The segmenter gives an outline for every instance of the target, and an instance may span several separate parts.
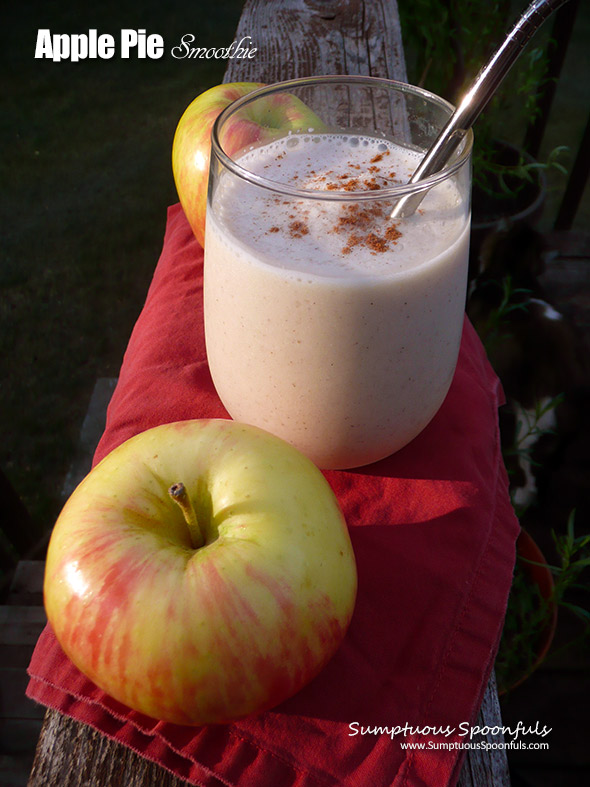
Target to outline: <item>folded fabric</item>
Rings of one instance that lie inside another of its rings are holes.
[[[29,697],[93,726],[196,785],[236,787],[334,787],[437,786],[455,783],[465,750],[448,746],[466,740],[465,731],[474,720],[493,665],[512,577],[518,524],[509,501],[506,476],[500,451],[496,413],[503,393],[471,324],[465,319],[459,362],[449,394],[432,423],[410,444],[390,458],[358,470],[325,472],[347,518],[358,566],[359,592],[352,622],[342,647],[321,674],[298,694],[271,711],[226,725],[192,728],[157,722],[119,704],[86,679],[64,655],[48,625],[39,640],[30,665]],[[203,333],[202,286],[203,255],[178,204],[170,208],[163,249],[145,304],[129,342],[95,462],[132,435],[161,423],[199,417],[228,417],[215,392],[208,372]],[[425,748],[406,748],[408,744],[423,744]]]

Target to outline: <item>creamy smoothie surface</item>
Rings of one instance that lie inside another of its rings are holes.
[[[354,135],[321,134],[290,136],[245,153],[237,162],[248,171],[288,187],[302,189],[312,194],[294,196],[255,185],[230,173],[223,173],[208,209],[205,248],[205,333],[209,365],[218,394],[234,419],[259,425],[291,442],[324,469],[360,466],[389,455],[409,442],[426,426],[439,408],[451,383],[460,344],[467,276],[469,225],[468,206],[448,180],[428,193],[414,217],[391,221],[392,202],[378,197],[381,190],[407,181],[419,162],[420,154],[379,139]],[[332,192],[361,192],[372,194],[373,200],[326,200]]]

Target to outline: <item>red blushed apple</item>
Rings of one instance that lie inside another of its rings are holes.
[[[173,142],[172,157],[173,172],[178,195],[184,211],[195,236],[200,244],[204,243],[206,208],[212,129],[216,119],[223,109],[236,100],[258,88],[263,87],[262,83],[229,83],[215,86],[197,97],[188,107],[179,121]],[[306,105],[293,95],[285,94],[274,94],[247,105],[234,117],[228,119],[221,142],[225,153],[231,156],[250,146],[268,142],[277,137],[298,131],[323,128],[323,123]]]
[[[285,442],[257,428],[222,419],[177,422],[156,427],[131,438],[106,456],[76,489],[57,520],[48,549],[44,590],[46,611],[55,635],[72,662],[104,691],[127,706],[154,718],[189,725],[225,722],[267,709],[290,697],[316,676],[340,646],[353,612],[357,582],[355,560],[346,524],[336,499],[323,474],[309,460]]]

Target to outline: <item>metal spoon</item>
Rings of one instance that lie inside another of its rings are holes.
[[[438,171],[447,163],[465,135],[490,100],[503,79],[532,36],[545,20],[569,0],[533,0],[517,21],[501,46],[481,70],[457,108],[430,148],[409,180],[410,184],[415,183]],[[391,217],[395,219],[412,215],[428,191],[422,191],[401,198],[393,209]]]

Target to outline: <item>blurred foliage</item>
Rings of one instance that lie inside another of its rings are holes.
[[[79,432],[96,378],[116,376],[135,320],[141,308],[162,243],[168,205],[177,201],[171,169],[171,145],[176,125],[188,103],[202,91],[222,80],[226,60],[175,60],[169,53],[185,33],[193,33],[200,46],[227,46],[232,42],[243,3],[235,1],[217,3],[144,0],[132,2],[110,0],[89,6],[57,0],[49,3],[22,1],[4,10],[0,78],[0,182],[1,249],[0,277],[0,466],[25,502],[40,533],[50,528],[62,503],[61,488],[79,438]],[[34,58],[37,30],[45,28],[54,33],[84,33],[93,28],[119,39],[121,29],[142,29],[163,36],[166,54],[160,60],[120,59],[53,62]]]
[[[477,74],[499,46],[525,6],[506,0],[493,0],[484,4],[474,0],[400,0],[399,5],[406,53],[409,81],[440,95],[456,105]],[[489,192],[518,191],[521,180],[532,181],[535,168],[553,167],[563,174],[565,170],[562,161],[563,145],[550,152],[546,161],[531,164],[522,158],[514,164],[507,164],[503,158],[499,158],[495,140],[499,138],[520,145],[527,127],[539,111],[538,96],[546,81],[550,23],[548,21],[533,37],[507,75],[489,104],[476,123],[473,159],[474,183]]]

